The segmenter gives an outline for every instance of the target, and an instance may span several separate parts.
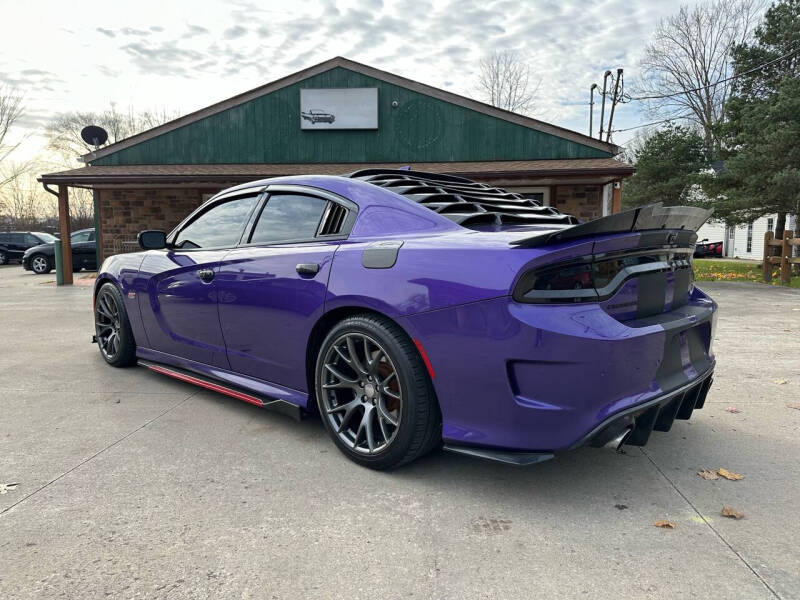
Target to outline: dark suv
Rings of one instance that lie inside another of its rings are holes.
[[[90,270],[97,270],[96,253],[96,244],[95,231],[93,227],[73,232],[70,237],[72,256],[73,271],[79,271],[83,268]],[[23,267],[27,270],[33,271],[37,274],[47,274],[55,267],[55,249],[53,243],[46,243],[29,248],[24,254],[22,261]]]
[[[51,234],[39,232],[0,232],[0,265],[8,264],[11,261],[20,261],[28,248],[43,244],[52,244],[57,238]]]

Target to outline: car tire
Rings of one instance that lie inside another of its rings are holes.
[[[0,251],[0,265],[4,265],[8,264],[8,257],[6,253],[4,251]]]
[[[96,295],[94,309],[96,329],[96,338],[102,358],[109,364],[115,367],[123,367],[130,366],[136,363],[136,345],[121,293],[113,283],[106,283],[101,286]]]
[[[45,255],[41,254],[37,254],[31,257],[30,262],[31,268],[33,272],[40,275],[49,273],[53,268],[51,259]]]
[[[335,325],[323,341],[316,361],[315,384],[317,403],[324,426],[339,449],[350,459],[363,466],[379,470],[395,468],[421,457],[441,442],[441,414],[426,366],[412,340],[398,325],[378,315],[364,314],[346,318]]]

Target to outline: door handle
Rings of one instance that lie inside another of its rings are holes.
[[[196,272],[198,276],[204,283],[209,283],[213,280],[215,275],[213,269],[201,269]]]
[[[300,263],[296,265],[296,270],[298,274],[303,275],[308,275],[312,276],[316,275],[319,271],[321,265],[314,263]]]

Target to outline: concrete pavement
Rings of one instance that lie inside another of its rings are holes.
[[[715,347],[719,366],[706,406],[665,434],[655,432],[645,449],[629,448],[625,454],[584,448],[535,467],[520,469],[439,452],[393,473],[376,473],[350,463],[334,448],[317,419],[300,422],[136,368],[120,370],[106,366],[92,343],[91,287],[55,288],[53,275],[38,277],[15,265],[0,267],[0,483],[20,482],[0,498],[0,598],[612,598],[800,598],[800,526],[797,519],[800,485],[800,411],[786,406],[800,400],[800,292],[756,284],[712,283],[703,285],[721,304]],[[705,481],[695,474],[702,467],[723,467],[746,475],[742,481]],[[742,521],[720,517],[723,503],[746,513]],[[653,527],[657,518],[676,522],[674,531]]]

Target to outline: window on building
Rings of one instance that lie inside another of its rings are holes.
[[[316,197],[292,194],[270,196],[267,203],[263,209],[251,237],[250,243],[273,243],[292,240],[307,240],[315,237],[327,201]]]
[[[180,231],[175,241],[176,246],[182,248],[200,248],[231,247],[236,245],[239,241],[247,220],[257,201],[257,196],[248,196],[227,201],[213,206],[196,218]]]
[[[753,224],[752,221],[751,223],[748,224],[747,229],[747,239],[746,250],[748,253],[753,251],[752,250]]]
[[[772,218],[768,218],[767,223],[767,231],[774,231],[774,219]]]

